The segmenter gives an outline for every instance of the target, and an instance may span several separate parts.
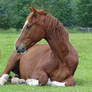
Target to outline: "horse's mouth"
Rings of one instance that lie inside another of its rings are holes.
[[[26,48],[24,47],[21,48],[17,47],[16,48],[16,52],[19,54],[24,54],[26,52]]]
[[[31,48],[35,43],[36,42],[32,42],[32,43],[26,46],[27,47],[24,46],[20,47],[22,46],[18,47],[17,45],[16,49],[16,52],[19,54],[25,54],[27,49]]]

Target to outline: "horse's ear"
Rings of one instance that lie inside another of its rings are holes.
[[[31,10],[29,11],[36,13],[38,11],[32,6],[28,8]]]

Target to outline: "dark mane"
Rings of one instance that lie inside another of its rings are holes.
[[[47,14],[45,18],[44,16],[45,20],[44,18],[45,22],[45,24],[47,27],[48,32],[52,34],[55,34],[56,38],[60,37],[60,39],[63,38],[62,39],[66,41],[67,40],[69,40],[68,34],[67,30],[66,30],[61,22],[56,18],[49,14]],[[61,36],[62,36],[62,37],[61,37]]]
[[[31,19],[32,16],[36,16],[37,13],[38,14],[42,17],[40,17],[38,22],[39,22],[40,25],[42,25],[47,28],[48,31],[46,31],[50,33],[48,34],[57,34],[55,35],[58,40],[60,39],[58,38],[59,36],[61,40],[61,35],[62,37],[63,42],[64,40],[67,41],[69,40],[68,33],[61,22],[56,18],[53,16],[49,14],[43,10],[38,10],[36,9],[35,11],[31,12],[28,17],[28,20]],[[36,13],[35,12],[36,10]]]
[[[64,59],[62,58],[65,57],[69,51],[68,45],[67,44],[69,41],[68,33],[61,22],[56,18],[49,14],[48,14],[44,16],[42,16],[40,17],[39,24],[41,25],[45,28],[45,32],[46,36],[45,38],[48,42],[50,46],[51,47],[54,54],[56,54],[56,57],[57,55],[60,59]],[[61,47],[58,47],[59,46]]]

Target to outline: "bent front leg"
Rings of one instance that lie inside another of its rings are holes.
[[[30,78],[26,80],[26,84],[30,85],[31,86],[37,86],[42,85],[46,85],[48,81],[48,77],[46,73],[43,71],[38,71],[40,72],[37,71],[33,73],[32,78]]]
[[[15,76],[11,78],[11,83],[14,84],[21,84],[25,83],[25,80],[24,79],[20,79],[19,75],[15,74]]]
[[[75,85],[75,81],[73,77],[74,76],[71,76],[67,78],[64,82],[65,82],[65,86],[74,86]]]
[[[16,53],[16,51],[14,51],[11,56],[10,59],[9,59],[5,69],[0,78],[0,85],[4,85],[8,80],[9,76],[8,73],[9,75],[10,71],[12,71],[14,67],[15,67],[21,56],[21,55]]]
[[[20,59],[21,55],[16,53],[16,51],[14,51],[11,56],[10,59],[9,59],[7,64],[5,68],[3,74],[2,72],[2,76],[4,74],[9,74],[15,66]]]

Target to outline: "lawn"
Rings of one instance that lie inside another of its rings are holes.
[[[78,53],[79,57],[79,64],[74,76],[76,83],[77,84],[73,87],[55,87],[43,86],[33,87],[26,85],[22,84],[24,85],[13,85],[9,83],[3,86],[0,86],[0,92],[92,92],[92,33],[83,33],[77,32],[79,33],[70,33],[70,40],[73,45],[76,49]],[[0,32],[0,74],[2,73],[11,54],[14,48],[14,44],[19,34],[19,32],[9,32],[5,31],[7,32]],[[38,42],[41,44],[46,43],[43,39],[42,41]]]

